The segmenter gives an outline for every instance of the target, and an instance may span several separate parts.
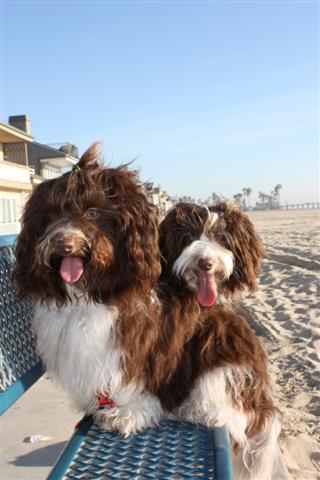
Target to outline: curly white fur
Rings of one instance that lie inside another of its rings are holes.
[[[65,390],[69,393],[78,409],[92,415],[98,408],[97,393],[110,397],[117,406],[113,409],[107,407],[96,415],[97,421],[101,427],[107,430],[114,429],[128,435],[151,425],[159,420],[162,410],[158,399],[151,395],[142,393],[143,385],[133,384],[124,384],[121,363],[124,355],[115,343],[114,328],[118,313],[116,308],[88,301],[74,289],[70,287],[69,292],[71,299],[65,306],[58,308],[54,301],[44,305],[36,301],[34,305],[33,325],[37,338],[37,349],[49,374],[62,385]]]
[[[195,272],[200,258],[210,259],[212,262],[212,271],[216,273],[220,273],[224,278],[228,278],[232,274],[234,264],[232,252],[221,246],[218,242],[211,240],[204,234],[202,234],[199,240],[194,241],[184,249],[173,265],[173,273],[179,277],[183,277],[192,291],[197,288],[197,278]]]

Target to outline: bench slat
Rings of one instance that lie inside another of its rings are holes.
[[[6,412],[26,391],[43,375],[44,371],[41,362],[38,362],[32,369],[27,372],[18,380],[8,387],[5,391],[0,393],[0,415]]]

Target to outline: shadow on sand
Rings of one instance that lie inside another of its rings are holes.
[[[10,463],[16,466],[25,467],[40,467],[53,466],[66,444],[68,442],[60,442],[58,443],[40,448],[29,453],[18,457]]]

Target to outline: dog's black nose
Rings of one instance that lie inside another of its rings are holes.
[[[68,236],[62,236],[64,237],[58,239],[56,247],[57,247],[58,253],[62,254],[63,255],[69,255],[74,251],[75,247],[75,240],[74,236],[70,235]]]
[[[198,266],[200,270],[204,271],[208,271],[212,269],[213,264],[211,260],[203,258],[201,258],[198,262]]]

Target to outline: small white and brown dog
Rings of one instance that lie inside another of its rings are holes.
[[[170,359],[170,373],[167,381],[162,381],[156,393],[165,407],[184,419],[209,426],[226,425],[233,444],[235,479],[270,479],[274,477],[281,459],[277,441],[280,430],[279,414],[274,402],[274,397],[265,353],[259,339],[250,328],[247,322],[238,312],[236,305],[245,290],[255,291],[262,258],[265,252],[261,241],[248,217],[235,204],[221,203],[209,209],[191,203],[179,203],[171,210],[160,225],[160,248],[162,259],[162,272],[158,287],[158,296],[162,305],[162,314],[165,324],[163,346],[157,355],[157,369],[164,368],[166,357]]]

